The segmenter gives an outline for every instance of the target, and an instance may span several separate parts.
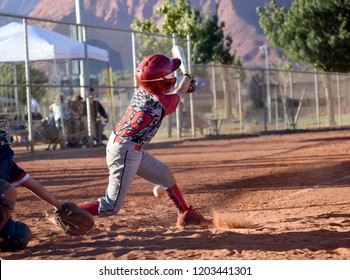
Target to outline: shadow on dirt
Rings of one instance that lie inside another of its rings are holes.
[[[63,237],[61,241],[57,238],[54,243],[41,244],[27,249],[23,251],[13,252],[10,258],[14,260],[28,257],[40,259],[46,259],[54,254],[58,260],[64,257],[67,251],[75,251],[74,257],[81,259],[88,259],[86,256],[94,256],[93,258],[89,257],[89,259],[100,259],[106,254],[113,254],[115,259],[134,251],[142,251],[152,254],[152,259],[162,259],[156,256],[158,251],[163,252],[167,250],[181,250],[185,251],[198,250],[211,250],[214,252],[218,250],[228,250],[230,253],[226,256],[228,259],[233,258],[235,254],[244,251],[256,251],[269,252],[273,254],[277,252],[281,253],[293,250],[298,254],[298,250],[308,250],[312,251],[327,250],[335,250],[339,248],[350,248],[349,237],[350,239],[350,232],[340,232],[322,229],[308,232],[288,232],[277,234],[268,234],[264,233],[250,234],[245,234],[231,231],[229,232],[211,233],[210,231],[200,231],[196,230],[196,238],[193,237],[193,231],[170,232],[159,229],[160,230],[146,230],[142,232],[123,232],[124,239],[119,240],[118,235],[118,231],[108,232],[108,241],[104,234],[102,240],[98,240],[98,237],[93,239],[92,243],[83,237]],[[186,260],[196,259],[196,257],[191,258],[191,254],[186,254]],[[89,235],[98,233],[91,232]],[[171,243],[166,241],[171,239]],[[312,241],[316,238],[317,242]],[[304,253],[299,252],[300,256]],[[88,252],[85,249],[90,248]]]

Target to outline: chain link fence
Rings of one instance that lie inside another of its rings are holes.
[[[111,28],[50,21],[0,14],[0,21],[3,26],[11,22],[37,26],[50,30],[54,27],[54,31],[71,38],[85,37],[87,44],[107,50],[109,54],[109,62],[83,59],[58,59],[31,61],[29,56],[29,65],[24,61],[2,62],[0,53],[0,118],[9,118],[14,145],[25,145],[32,153],[35,146],[44,144],[46,148],[71,148],[98,145],[98,131],[102,131],[102,140],[106,140],[119,120],[124,114],[134,91],[138,86],[133,74],[138,62],[146,56],[153,53],[162,53],[171,57],[171,47],[175,44],[180,45],[188,55],[190,40],[179,39],[173,36],[135,32]],[[238,134],[246,134],[277,131],[344,127],[350,125],[350,113],[349,74],[307,72],[301,71],[285,71],[273,69],[256,69],[209,64],[210,65],[190,65],[192,72],[197,78],[197,92],[186,96],[181,102],[176,113],[166,117],[155,139],[169,139],[194,138]],[[94,88],[95,99],[99,101],[108,115],[108,119],[100,115],[93,115],[93,107],[89,102],[90,88]],[[59,105],[63,117],[55,127],[51,126],[53,104]],[[27,105],[31,95],[40,105],[40,115],[27,114],[34,107]],[[23,50],[30,49],[30,39],[26,44],[23,40]],[[179,72],[178,79],[182,78]]]

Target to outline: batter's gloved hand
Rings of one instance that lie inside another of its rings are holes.
[[[189,94],[194,92],[196,88],[195,82],[196,84],[196,80],[195,76],[192,75],[187,72],[185,72],[184,75],[185,76],[189,77],[191,80],[190,86],[189,87],[186,93],[188,93]]]
[[[53,223],[61,229],[68,235],[82,235],[94,227],[94,217],[90,213],[85,210],[78,207],[75,203],[71,202],[65,202],[60,209],[55,210],[55,209],[48,210],[46,213],[47,218]]]

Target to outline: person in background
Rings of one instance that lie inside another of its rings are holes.
[[[40,114],[41,116],[41,110],[40,106],[35,98],[31,95],[31,111],[33,114],[34,115],[38,115]]]
[[[32,120],[42,120],[43,118],[41,113],[41,109],[39,104],[32,94],[30,97],[31,107],[31,112]],[[25,120],[28,120],[28,116],[26,113],[25,118]]]
[[[104,124],[108,122],[108,115],[105,110],[103,106],[101,104],[95,97],[95,92],[94,88],[90,88],[89,91],[89,97],[88,97],[90,102],[92,127],[92,140],[96,142],[94,146],[103,146],[102,137]],[[87,110],[87,105],[85,101],[84,104],[83,112],[82,116],[82,120],[84,127],[84,138],[88,140],[88,133]],[[93,143],[85,143],[89,146],[93,145],[91,144]]]
[[[68,139],[67,147],[73,148],[75,147],[79,147],[81,140],[82,127],[81,120],[84,106],[83,102],[83,98],[78,94],[77,94],[73,96],[68,105],[69,114],[69,118],[67,120],[67,127],[68,135],[67,139]]]
[[[63,95],[57,96],[59,95],[55,96],[54,102],[51,104],[49,108],[53,116],[53,118],[55,122],[55,124],[59,131],[59,137],[60,149],[65,149],[66,147],[65,139],[64,135],[67,135],[67,133],[63,134],[63,129],[64,127],[65,131],[64,132],[66,132],[66,128],[65,123],[64,123],[62,128],[62,118],[64,122],[68,114],[65,109],[64,101],[64,97]]]

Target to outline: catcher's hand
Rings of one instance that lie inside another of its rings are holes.
[[[65,202],[60,209],[55,210],[51,209],[46,212],[46,215],[49,220],[61,229],[68,235],[82,235],[91,229],[94,225],[94,218],[90,213],[85,210],[78,207],[75,203],[71,202]]]

